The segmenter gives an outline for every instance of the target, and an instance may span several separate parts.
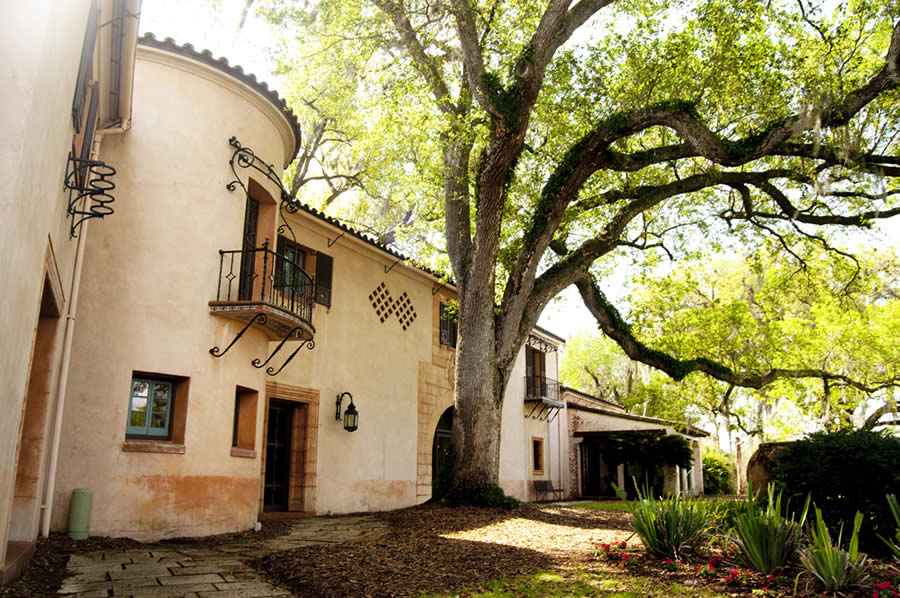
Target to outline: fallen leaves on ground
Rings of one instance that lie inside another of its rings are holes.
[[[441,593],[479,587],[490,581],[534,572],[540,569],[580,568],[596,560],[594,553],[597,543],[604,538],[628,539],[630,515],[620,512],[591,511],[564,507],[527,504],[513,511],[487,509],[423,506],[379,514],[391,527],[391,532],[377,541],[305,547],[267,556],[251,563],[271,580],[289,589],[297,596],[352,596],[397,597],[416,596],[422,592]]]

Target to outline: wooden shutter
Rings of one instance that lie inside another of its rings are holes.
[[[447,307],[445,303],[441,302],[439,306],[440,334],[440,344],[445,345],[451,345],[450,336],[450,320],[446,312]]]
[[[92,75],[93,57],[96,40],[99,11],[96,0],[91,2],[91,4],[79,67],[73,103],[73,120],[76,133],[80,133],[88,84]]]
[[[332,292],[333,262],[333,258],[319,251],[316,256],[315,302],[329,307],[331,306]]]

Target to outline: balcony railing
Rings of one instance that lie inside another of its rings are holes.
[[[216,301],[220,303],[261,303],[291,313],[306,322],[311,322],[314,297],[314,280],[301,266],[269,249],[268,239],[262,247],[244,250],[219,250],[220,257],[219,278]]]
[[[539,375],[525,376],[525,387],[526,391],[525,396],[526,400],[531,399],[538,399],[545,398],[555,401],[559,401],[559,382]]]

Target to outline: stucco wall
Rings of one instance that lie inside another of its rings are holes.
[[[418,424],[420,364],[432,362],[432,282],[424,275],[397,262],[347,234],[328,247],[340,234],[339,230],[301,213],[287,217],[300,244],[312,250],[324,252],[333,258],[332,306],[316,305],[312,319],[316,330],[316,348],[300,356],[278,378],[321,391],[317,500],[316,511],[339,513],[390,509],[417,503]],[[405,292],[417,317],[404,331],[394,312],[382,322],[369,298],[383,283],[395,303]],[[349,434],[335,418],[334,403],[337,393],[351,392],[360,415],[359,430]]]
[[[215,297],[220,249],[240,248],[245,202],[243,192],[228,192],[224,185],[234,178],[227,164],[233,150],[226,141],[232,134],[276,163],[283,158],[283,133],[277,111],[252,90],[200,64],[159,51],[140,48],[136,65],[133,128],[125,135],[106,138],[100,156],[118,167],[117,214],[92,230],[87,245],[73,355],[54,512],[54,528],[63,528],[72,489],[89,486],[95,492],[90,533],[150,538],[171,535],[199,535],[250,527],[256,521],[260,459],[230,456],[235,388],[239,385],[265,394],[265,373],[250,366],[251,359],[267,355],[268,339],[253,329],[220,360],[207,352],[214,345],[224,348],[242,327],[238,323],[209,315],[207,302]],[[133,371],[178,376],[190,382],[187,392],[176,391],[176,409],[187,400],[183,453],[134,452],[125,441],[125,423]],[[256,436],[258,449],[264,418],[258,415]]]
[[[72,105],[74,86],[88,12],[89,0],[77,0],[61,3],[50,0],[38,0],[28,3],[0,2],[0,22],[4,31],[0,38],[0,54],[7,57],[0,81],[0,129],[3,133],[3,142],[0,146],[0,177],[5,183],[0,199],[0,256],[0,275],[10,290],[0,304],[0,330],[4,331],[0,353],[0,380],[4,380],[4,391],[0,398],[0,565],[4,561],[17,457],[16,453],[36,331],[42,290],[48,255],[61,289],[67,295],[71,282],[75,243],[69,237],[69,221],[66,214],[67,196],[62,189],[67,157],[72,141]]]
[[[523,346],[518,355],[511,373],[505,394],[502,415],[500,469],[500,484],[506,493],[522,500],[534,500],[534,492],[529,480],[536,479],[550,479],[551,473],[559,470],[558,464],[550,464],[549,460],[556,457],[551,452],[551,434],[549,421],[529,418],[534,404],[524,404],[526,367],[525,362],[526,350]],[[544,457],[548,461],[543,472],[535,475],[532,466],[532,438],[541,438],[544,442]],[[558,381],[558,350],[546,353],[546,377]],[[552,443],[558,447],[559,443],[554,439]]]

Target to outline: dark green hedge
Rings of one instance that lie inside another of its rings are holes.
[[[885,547],[874,534],[894,535],[894,524],[885,497],[888,493],[900,494],[900,439],[882,433],[869,430],[844,430],[833,433],[815,433],[802,440],[788,445],[779,456],[779,463],[772,472],[772,479],[792,498],[791,505],[802,505],[807,494],[811,495],[813,503],[822,509],[824,519],[835,531],[844,521],[845,533],[849,533],[855,513],[860,510],[866,517],[860,535],[861,549],[875,553],[884,553]]]
[[[734,474],[734,468],[727,458],[717,455],[705,455],[702,462],[704,486],[704,493],[708,495],[731,494],[735,493]]]

